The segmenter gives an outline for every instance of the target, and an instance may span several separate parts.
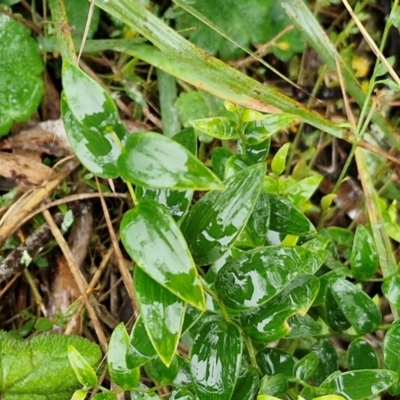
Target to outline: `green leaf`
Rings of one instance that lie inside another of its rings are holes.
[[[197,11],[220,29],[230,38],[241,45],[247,47],[251,44],[264,43],[268,42],[274,38],[289,25],[290,21],[278,3],[271,1],[251,0],[245,3],[238,3],[233,0],[224,1],[218,0],[212,2],[197,0],[189,3]],[[194,43],[213,55],[219,53],[223,59],[231,59],[241,56],[244,52],[211,28],[191,15],[183,12],[177,19],[177,30],[183,31],[186,36]],[[285,61],[289,60],[294,51],[302,51],[305,43],[298,31],[290,31],[280,37],[278,42],[272,46],[272,50],[275,55]],[[177,3],[185,7],[188,1],[181,1]]]
[[[97,383],[97,377],[95,372],[82,355],[70,344],[68,347],[68,358],[71,365],[74,370],[79,382],[83,385],[85,390],[95,387]]]
[[[395,324],[391,327],[386,334],[384,339],[383,346],[383,355],[384,367],[397,373],[398,375],[396,380],[394,384],[389,388],[389,392],[392,396],[400,393],[400,380],[399,376],[400,372],[400,349],[399,345],[400,341],[400,325]]]
[[[247,252],[237,258],[227,262],[219,271],[215,283],[215,288],[219,296],[228,308],[238,310],[244,310],[260,306],[268,301],[284,289],[301,272],[303,267],[308,263],[308,251],[300,247],[271,246],[257,249]]]
[[[288,388],[288,379],[283,373],[279,373],[272,376],[266,375],[261,379],[260,389],[259,393],[263,395],[257,396],[257,400],[263,399],[267,400],[268,399],[276,399],[278,398],[273,396],[283,396],[287,392]]]
[[[168,400],[195,400],[195,397],[193,393],[188,390],[184,389],[176,389],[178,390],[173,390],[168,398]]]
[[[283,145],[277,152],[274,157],[271,163],[271,169],[274,174],[278,176],[282,174],[284,172],[286,165],[286,160],[287,154],[289,150],[290,144],[290,142],[288,142]]]
[[[134,284],[136,296],[146,330],[149,338],[158,355],[167,367],[169,366],[175,354],[181,333],[186,306],[183,301],[168,290],[155,281],[140,268],[135,268],[134,279]]]
[[[268,114],[263,116],[265,117],[261,120],[252,121],[247,123],[244,128],[244,133],[247,143],[251,145],[259,144],[270,138],[275,134],[280,131],[284,129],[295,120],[296,117],[290,114],[282,113],[276,114]]]
[[[225,176],[225,169],[227,161],[228,161],[233,154],[228,150],[224,148],[220,147],[214,147],[212,150],[211,162],[214,173],[219,177],[219,179],[223,180]]]
[[[270,208],[269,203],[269,199],[267,195],[264,191],[261,191],[258,198],[253,210],[252,214],[251,214],[246,226],[246,231],[250,238],[256,246],[263,246],[267,237],[268,228],[269,224]]]
[[[290,332],[290,328],[287,323],[287,318],[297,313],[304,314],[307,312],[318,292],[319,286],[319,281],[315,276],[309,275],[298,275],[296,279],[289,284],[285,289],[264,305],[258,308],[245,312],[240,315],[240,320],[244,330],[250,336],[256,341],[265,343],[274,341],[284,337]]]
[[[168,367],[164,363],[160,358],[156,357],[149,361],[144,367],[147,376],[153,381],[158,383],[167,385],[172,383],[176,377],[179,371],[179,364],[177,358],[173,357]]]
[[[225,173],[224,178],[227,179],[241,171],[253,165],[253,162],[245,156],[240,154],[237,154],[233,155],[227,160],[225,168]]]
[[[225,182],[226,190],[217,192],[209,192],[194,205],[184,220],[181,228],[196,264],[201,265],[208,265],[220,258],[232,245],[245,226],[252,212],[258,198],[261,188],[263,175],[265,174],[265,164],[258,164],[238,173]]]
[[[63,335],[47,334],[39,335],[30,340],[20,340],[5,332],[0,332],[0,368],[2,375],[0,382],[0,391],[2,398],[10,400],[70,400],[79,382],[68,358],[68,346],[72,345],[84,358],[91,367],[96,369],[102,356],[99,346],[80,337]]]
[[[400,277],[398,276],[392,276],[384,281],[382,285],[382,291],[387,300],[396,305],[396,307],[400,308]]]
[[[268,194],[270,206],[270,222],[269,229],[282,233],[294,235],[303,235],[313,233],[315,230],[310,221],[306,218],[302,212],[295,207],[292,203],[280,196],[272,194]]]
[[[299,207],[300,206],[310,199],[319,186],[324,176],[321,175],[316,174],[309,177],[307,177],[297,182],[297,183],[290,187],[290,189],[284,193],[286,199],[290,201],[295,205]]]
[[[193,190],[178,191],[166,189],[152,189],[138,186],[136,189],[136,195],[139,200],[144,199],[151,199],[164,206],[173,218],[177,221],[185,214],[189,207],[192,200],[193,194]],[[173,136],[173,140],[179,143],[189,150],[192,154],[197,155],[197,139],[193,129],[191,128],[187,128]]]
[[[358,332],[363,333],[373,332],[381,322],[382,318],[380,310],[367,294],[348,281],[343,279],[339,279],[332,283],[331,288],[332,294],[347,319]]]
[[[377,396],[391,385],[398,376],[395,372],[387,370],[360,370],[341,373],[334,373],[323,382],[320,388],[325,388],[337,394],[342,395],[347,399],[356,400],[363,400],[372,396]]]
[[[72,37],[76,40],[80,40],[84,34],[89,11],[90,6],[90,2],[83,2],[80,0],[70,0],[65,3],[65,7],[67,15],[69,25]],[[92,14],[88,32],[88,39],[92,38],[96,32],[100,21],[100,10],[96,7],[95,7]]]
[[[243,149],[243,142],[240,140],[238,140],[238,149],[246,155],[253,163],[264,162],[268,156],[270,147],[271,139],[269,138],[259,143],[255,144],[248,143],[244,146],[245,148]]]
[[[85,390],[80,389],[76,391],[75,391],[72,397],[71,396],[71,400],[83,400],[85,399],[87,395],[87,391]]]
[[[363,340],[359,339],[351,342],[347,350],[347,364],[349,370],[374,369],[379,369],[379,361],[376,353],[373,347],[367,342]]]
[[[144,325],[143,320],[141,315],[139,315],[131,332],[130,337],[130,347],[126,357],[127,366],[131,369],[141,366],[156,356],[156,352],[150,340]]]
[[[180,189],[214,190],[223,189],[223,185],[217,177],[189,151],[184,147],[172,139],[165,136],[152,132],[137,133],[129,137],[118,160],[118,171],[122,178],[141,186],[156,188]]]
[[[0,74],[1,78],[0,83],[0,137],[8,133],[14,121],[27,121],[36,110],[40,103],[44,90],[44,85],[40,75],[43,71],[43,62],[36,41],[30,35],[31,31],[21,23],[14,20],[3,12],[0,15]]]
[[[315,353],[311,352],[305,356],[295,364],[293,371],[294,376],[300,381],[305,382],[311,379],[315,374],[317,370],[319,361],[318,357]]]
[[[163,207],[154,201],[147,200],[141,202],[138,206],[126,213],[121,222],[121,239],[126,250],[139,267],[143,269],[149,276],[183,300],[202,310],[205,310],[205,301],[202,286],[197,271],[182,234],[173,219]]]
[[[266,374],[272,376],[279,374],[283,374],[287,378],[293,378],[293,370],[295,363],[299,360],[291,354],[281,349],[277,348],[266,348],[258,352],[256,357],[257,363],[261,370],[263,374]]]
[[[354,237],[350,260],[350,264],[354,279],[363,280],[371,278],[376,273],[378,266],[378,255],[376,251],[373,239],[367,229],[363,225],[358,225]]]
[[[318,367],[313,379],[318,386],[330,375],[335,371],[338,370],[338,356],[335,349],[332,344],[326,341],[320,341],[314,345],[311,350],[318,356]]]
[[[190,366],[193,379],[193,383],[197,396],[201,400],[210,400],[214,399],[223,400],[230,400],[235,387],[236,381],[239,374],[243,346],[240,332],[236,325],[220,321],[211,321],[208,323],[204,324],[200,332],[195,336],[193,346],[191,350],[191,359]]]
[[[349,328],[350,328],[351,324],[348,320],[336,301],[329,286],[327,286],[325,296],[325,318],[326,322],[330,328],[334,331],[340,332]]]
[[[101,86],[76,66],[64,60],[62,72],[63,94],[61,105],[62,117],[68,139],[75,154],[86,168],[92,172],[104,178],[116,178],[118,174],[116,164],[120,151],[121,142],[125,141],[127,132],[119,118],[118,112],[114,102]]]
[[[290,331],[287,336],[288,339],[301,339],[313,337],[321,332],[321,327],[313,318],[306,314],[306,315],[302,316],[298,314],[295,314],[287,319],[287,322],[290,328]]]
[[[235,388],[231,398],[231,400],[252,400],[257,392],[259,387],[260,380],[258,374],[251,366],[247,365],[248,366],[242,366],[240,373],[237,379]]]
[[[228,140],[235,139],[238,135],[238,131],[237,124],[233,121],[225,117],[213,117],[215,118],[210,118],[194,120],[190,122],[194,129],[198,130],[212,137],[223,140]]]
[[[120,323],[114,330],[110,338],[107,359],[108,371],[113,382],[125,390],[130,390],[136,388],[139,382],[140,376],[139,368],[130,368],[127,364],[127,359],[130,349],[130,338],[123,323]]]

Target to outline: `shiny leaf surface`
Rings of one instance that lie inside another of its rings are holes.
[[[225,117],[216,117],[214,118],[210,118],[194,120],[190,122],[193,127],[194,128],[212,137],[223,140],[228,140],[236,138],[238,134],[237,124],[233,121]]]
[[[268,156],[270,147],[271,139],[269,138],[257,144],[246,143],[243,150],[242,142],[239,138],[238,143],[238,147],[253,163],[264,162]]]
[[[317,278],[311,275],[298,275],[296,279],[289,284],[285,289],[268,302],[262,306],[241,314],[240,319],[243,328],[254,340],[265,343],[280,339],[286,336],[290,330],[286,320],[288,317],[297,313],[304,314],[307,312],[318,292],[319,286],[319,282]]]
[[[121,238],[127,252],[137,264],[141,268],[151,277],[183,300],[202,310],[206,309],[202,286],[185,241],[175,222],[165,209],[157,203],[150,201],[143,201],[136,207],[125,214],[121,223]]]
[[[127,364],[127,356],[130,346],[130,341],[129,336],[123,323],[120,323],[114,330],[110,338],[107,359],[108,371],[113,382],[122,388],[126,390],[134,389],[138,385],[140,376],[139,368],[129,368]]]
[[[236,326],[231,324],[220,321],[212,321],[203,325],[200,332],[195,336],[193,346],[191,350],[191,371],[195,390],[199,400],[230,400],[234,390],[239,371],[242,353],[242,340],[240,332]]]
[[[400,339],[400,325],[395,325],[389,329],[385,336],[383,347],[383,355],[384,367],[397,373],[400,374],[400,345],[399,347]],[[393,395],[400,393],[400,380],[399,374],[395,382],[389,389],[389,393]]]
[[[75,154],[86,168],[93,173],[104,178],[116,178],[118,174],[116,166],[116,161],[120,154],[120,149],[111,136],[97,131],[93,132],[82,124],[79,123],[72,113],[66,101],[62,97],[61,102],[61,109],[63,122],[69,142]]]
[[[347,319],[358,332],[363,333],[368,333],[374,331],[381,322],[382,318],[380,310],[367,294],[348,281],[341,279],[337,279],[331,286],[332,294]]]
[[[264,116],[264,119],[252,121],[247,123],[245,127],[244,133],[246,137],[247,142],[251,144],[255,144],[259,143],[268,139],[276,133],[284,129],[295,120],[296,117],[292,115],[283,113],[276,114],[268,114]]]
[[[115,103],[101,86],[76,66],[64,60],[62,72],[63,91],[62,110],[62,116],[67,135],[74,152],[81,162],[92,172],[105,178],[115,178],[118,174],[115,166],[120,153],[120,143],[126,141],[127,131],[120,120]]]
[[[268,395],[269,398],[275,399],[276,397],[271,396],[283,396],[287,392],[288,388],[288,378],[281,373],[271,376],[266,375],[262,378],[260,386],[260,394]]]
[[[350,328],[351,324],[346,317],[342,310],[339,306],[334,297],[330,288],[327,288],[325,296],[325,318],[326,322],[331,329],[338,332],[345,330]]]
[[[371,278],[376,273],[378,266],[378,257],[372,236],[363,225],[358,225],[354,237],[350,260],[350,264],[354,279],[363,280]]]
[[[302,269],[308,260],[308,251],[300,247],[271,246],[256,249],[248,252],[234,259],[221,268],[217,275],[215,283],[215,288],[220,297],[229,308],[237,310],[244,310],[260,306],[268,301],[285,288],[298,274]]]
[[[97,383],[97,378],[96,374],[93,369],[88,363],[82,355],[71,345],[68,348],[68,358],[72,367],[74,370],[79,382],[83,385],[85,389],[89,389],[95,387]]]
[[[270,205],[270,223],[269,228],[274,231],[287,234],[298,235],[302,235],[309,234],[315,231],[315,229],[310,222],[301,211],[296,208],[292,203],[280,196],[271,194],[268,194]]]
[[[167,367],[172,361],[176,351],[181,333],[186,306],[184,302],[164,287],[159,284],[155,281],[140,268],[135,268],[134,279],[134,284],[136,296],[146,330],[149,338],[158,355]]]
[[[353,371],[337,374],[333,374],[325,380],[321,386],[321,388],[326,388],[332,390],[337,394],[342,395],[347,399],[356,400],[363,400],[371,396],[376,396],[380,393],[385,390],[394,382],[398,375],[392,371],[386,370],[359,370],[357,371]]]
[[[183,146],[168,137],[152,132],[141,132],[130,136],[123,148],[117,164],[119,174],[127,181],[134,183],[138,185],[153,188],[207,190],[215,190],[223,189],[223,185],[219,179],[202,163],[189,151]]]
[[[126,358],[128,368],[132,369],[140,366],[144,364],[156,356],[156,352],[147,334],[143,321],[142,316],[139,315],[131,332],[130,337],[130,346]]]
[[[319,361],[318,356],[314,353],[309,353],[296,363],[294,367],[293,373],[296,378],[301,381],[305,382],[309,380],[313,377],[317,370]]]
[[[317,370],[313,378],[317,385],[319,385],[329,376],[335,371],[338,370],[338,356],[336,351],[332,344],[327,341],[320,341],[313,346],[312,350],[317,356],[319,361]]]
[[[299,360],[291,354],[281,349],[277,348],[266,348],[258,352],[256,357],[257,363],[263,373],[272,376],[279,374],[283,374],[287,378],[293,378],[293,370],[295,363]]]
[[[260,380],[258,374],[252,367],[248,366],[242,367],[240,373],[237,379],[235,388],[231,398],[231,400],[252,400],[257,392],[259,388],[259,384]]]
[[[393,276],[387,279],[386,279],[382,285],[382,291],[387,300],[396,305],[397,308],[400,308],[400,277],[398,276]]]
[[[160,358],[156,357],[149,361],[148,363],[143,366],[147,376],[153,381],[163,384],[171,384],[177,376],[179,369],[179,365],[178,361],[175,356],[168,367],[162,362]]]
[[[347,350],[347,364],[349,370],[374,369],[379,369],[379,363],[377,355],[373,347],[367,342],[363,340],[353,340],[350,344]]]
[[[211,161],[213,170],[216,175],[217,175],[219,179],[223,180],[225,176],[225,169],[227,161],[228,161],[233,154],[228,150],[221,147],[215,147],[212,151]]]
[[[287,323],[290,327],[290,331],[286,337],[292,339],[296,339],[307,338],[312,337],[320,333],[321,328],[319,324],[311,317],[307,314],[303,316],[298,314],[294,314],[296,315],[291,316],[287,319]]]
[[[209,192],[194,205],[184,220],[181,228],[197,265],[208,265],[220,258],[232,245],[244,227],[253,210],[260,192],[265,168],[265,164],[258,164],[235,175],[225,182],[226,190],[217,192]]]
[[[282,174],[285,169],[286,165],[286,158],[289,150],[290,144],[289,142],[283,145],[277,152],[272,160],[271,165],[271,169],[273,173],[274,174],[278,176]]]
[[[261,191],[258,198],[252,213],[247,223],[246,228],[247,233],[252,241],[257,246],[263,246],[266,240],[269,223],[270,209],[268,195],[263,191]]]

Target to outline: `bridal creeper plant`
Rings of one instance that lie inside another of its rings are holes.
[[[375,277],[380,262],[384,275],[382,292],[392,304],[395,317],[400,303],[397,270],[389,256],[387,265],[382,265],[382,255],[376,249],[378,227],[357,226],[355,232],[333,227],[317,230],[305,215],[312,207],[310,199],[323,178],[317,174],[297,167],[290,176],[284,175],[289,144],[285,144],[271,159],[269,153],[271,137],[301,119],[335,136],[352,141],[354,137],[329,121],[285,97],[212,59],[182,39],[134,2],[103,0],[95,4],[136,28],[157,46],[111,44],[114,48],[134,55],[226,99],[224,116],[192,120],[189,127],[171,137],[155,132],[128,133],[110,96],[64,53],[62,73],[63,93],[61,103],[62,117],[70,143],[81,162],[88,170],[103,179],[124,179],[131,197],[131,206],[121,220],[120,235],[124,248],[134,262],[133,283],[140,314],[130,333],[122,323],[116,327],[110,338],[107,365],[110,378],[120,389],[110,390],[100,387],[98,381],[101,353],[97,345],[62,335],[43,335],[22,343],[5,332],[0,335],[2,376],[0,392],[3,399],[84,399],[92,389],[99,390],[94,399],[115,399],[118,393],[129,392],[131,399],[160,399],[156,390],[170,387],[169,399],[270,400],[278,398],[328,400],[377,398],[386,390],[392,395],[399,395],[400,349],[400,324],[383,325],[378,296],[372,298],[363,291],[363,283]],[[199,158],[197,152],[199,134],[219,139],[223,146],[212,149],[210,169]],[[343,78],[351,95],[360,103],[368,101],[347,70]],[[366,338],[379,329],[387,330],[379,355]],[[284,0],[288,14],[296,8],[298,21],[308,16],[301,2]],[[380,114],[370,109],[370,115],[389,139],[391,134]],[[350,345],[340,355],[328,338],[341,338]],[[337,65],[338,59],[330,46],[326,44],[325,64]],[[12,121],[27,117],[8,114],[0,126],[5,132]],[[147,387],[140,379],[140,367],[157,386]],[[278,114],[266,114],[265,102],[287,112]],[[328,210],[332,195],[321,201],[321,209]],[[42,69],[37,58],[31,82]],[[310,18],[303,26],[317,28]],[[377,222],[384,210],[375,209]],[[58,10],[52,1],[52,13],[56,16]],[[171,42],[178,48],[169,48]]]

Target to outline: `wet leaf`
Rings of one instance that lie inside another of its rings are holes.
[[[295,207],[292,203],[280,196],[271,194],[268,195],[270,206],[270,222],[269,229],[282,233],[296,235],[306,235],[314,232],[315,230],[310,221],[306,218],[302,212]]]
[[[350,328],[351,324],[348,320],[340,307],[336,301],[332,293],[332,290],[328,287],[325,294],[325,318],[326,322],[330,328],[334,331],[340,332],[349,328]]]
[[[298,314],[295,314],[287,319],[287,322],[290,328],[290,332],[288,333],[287,338],[294,339],[299,339],[313,337],[318,334],[321,330],[321,326],[311,317],[307,314],[303,316]]]
[[[149,361],[144,367],[146,374],[152,381],[157,382],[161,384],[171,384],[176,377],[179,371],[179,364],[177,358],[175,357],[172,359],[170,364],[168,367],[162,362],[160,358],[156,357]]]
[[[201,265],[208,265],[220,258],[232,245],[244,227],[253,210],[260,192],[265,168],[265,164],[258,164],[238,173],[225,182],[226,190],[217,192],[209,192],[192,207],[182,224],[181,228],[196,264]]]
[[[14,121],[19,122],[28,120],[38,107],[44,92],[44,86],[43,81],[40,75],[43,71],[43,61],[37,43],[30,35],[30,30],[21,23],[14,20],[3,12],[0,12],[0,74],[1,78],[0,83],[0,137],[8,133]]]
[[[395,380],[397,378],[397,374],[392,371],[386,370],[360,370],[356,371],[351,371],[337,374],[333,374],[324,381],[320,387],[322,388],[326,388],[333,391],[337,394],[342,395],[347,399],[356,400],[363,400],[371,396],[376,396],[388,388]]]
[[[275,399],[277,398],[271,396],[283,396],[287,392],[288,388],[288,379],[284,374],[280,373],[272,376],[265,375],[261,381],[259,394],[268,395],[266,398]],[[258,395],[257,399],[265,397],[259,396]]]
[[[299,181],[289,188],[291,189],[284,192],[285,198],[292,202],[296,206],[298,207],[305,203],[308,199],[309,200],[318,188],[323,178],[322,175],[315,174],[309,177],[307,177]]]
[[[400,325],[395,325],[390,328],[386,334],[383,345],[383,355],[384,367],[397,373],[400,374],[400,349],[399,345],[400,341]],[[393,385],[389,388],[389,392],[392,396],[400,393],[400,380],[399,375]]]
[[[331,288],[332,294],[346,318],[357,331],[361,333],[366,333],[373,332],[381,322],[382,318],[380,310],[367,294],[348,281],[343,279],[339,279],[332,283]]]
[[[257,353],[256,359],[257,363],[261,370],[263,374],[266,374],[272,376],[279,374],[283,374],[287,378],[293,378],[293,370],[295,363],[299,360],[291,354],[281,349],[277,348],[265,348]]]
[[[71,365],[74,370],[77,377],[79,381],[84,387],[84,389],[89,389],[95,387],[97,383],[97,378],[96,374],[93,369],[81,354],[70,344],[68,347],[68,358]]]
[[[228,160],[233,154],[228,150],[221,147],[214,147],[212,151],[211,161],[213,170],[216,175],[217,175],[219,179],[223,180],[225,176],[225,170],[226,164]]]
[[[311,379],[315,374],[317,370],[319,361],[318,356],[314,353],[309,353],[296,363],[294,367],[293,372],[294,376],[300,381],[305,382]]]
[[[246,228],[247,233],[255,246],[263,246],[267,237],[267,233],[269,224],[270,209],[268,195],[263,191],[261,191],[258,198],[251,215],[247,223]]]
[[[102,87],[75,65],[64,60],[62,72],[62,78],[64,91],[61,103],[62,117],[68,139],[75,154],[86,168],[92,172],[104,178],[116,178],[118,175],[116,163],[120,153],[120,145],[126,140],[127,132],[120,119],[115,103]]]
[[[300,247],[271,246],[260,248],[247,252],[240,256],[228,262],[219,271],[215,283],[215,288],[221,299],[229,308],[237,310],[244,310],[261,306],[282,291],[301,271],[308,261],[308,251]]]
[[[239,154],[235,154],[230,157],[226,162],[224,179],[226,180],[227,179],[239,172],[253,165],[253,162],[245,156]]]
[[[128,211],[123,217],[120,228],[122,241],[127,252],[137,264],[141,268],[151,277],[183,300],[202,310],[206,309],[203,291],[199,277],[183,236],[173,219],[163,207],[154,201],[147,200],[142,202],[132,210]]]
[[[235,325],[220,321],[212,321],[203,325],[200,332],[195,336],[193,346],[191,350],[191,371],[195,390],[199,400],[208,400],[213,399],[226,400],[230,400],[235,387],[236,381],[239,374],[242,352],[242,338],[239,330]]]
[[[198,130],[210,136],[218,139],[225,140],[235,139],[238,135],[238,131],[237,124],[233,121],[225,117],[213,117],[215,118],[210,118],[194,120],[190,122],[194,129]]]
[[[271,169],[273,173],[277,176],[281,175],[284,171],[286,166],[286,158],[289,150],[290,144],[289,142],[283,145],[277,152],[272,160],[271,165]]]
[[[135,292],[145,327],[149,338],[158,355],[166,366],[170,366],[176,351],[181,333],[186,306],[183,301],[155,281],[140,268],[135,268],[134,279]]]
[[[377,355],[373,347],[367,342],[363,340],[353,340],[350,344],[347,350],[347,364],[349,370],[372,369],[379,369],[379,363]]]
[[[318,292],[319,286],[319,281],[315,276],[309,275],[298,275],[296,279],[289,284],[285,289],[268,302],[262,306],[241,314],[240,319],[242,325],[245,332],[255,340],[259,342],[266,343],[277,340],[286,336],[290,330],[290,328],[287,323],[287,318],[297,313],[304,314],[307,312]]]
[[[398,276],[392,276],[384,281],[382,285],[382,291],[387,300],[396,305],[396,307],[400,308],[400,277]]]
[[[290,114],[281,113],[277,114],[266,114],[262,120],[257,120],[246,123],[244,130],[244,134],[249,145],[254,145],[266,141],[266,139],[270,139],[274,134],[284,129],[295,120],[296,117]]]
[[[257,392],[259,388],[259,384],[260,380],[258,374],[251,366],[247,365],[248,366],[242,366],[240,373],[237,379],[235,388],[231,398],[231,400],[252,400]]]
[[[137,133],[129,137],[118,160],[118,172],[124,180],[146,187],[182,190],[182,189],[213,190],[223,189],[223,185],[217,177],[187,149],[172,139],[165,136],[152,132]]]
[[[364,226],[358,224],[354,237],[350,260],[350,264],[354,279],[363,280],[371,278],[376,273],[378,266],[378,256],[372,236]]]
[[[191,392],[189,390],[183,389],[176,389],[178,390],[173,390],[168,398],[168,400],[195,400],[195,395]]]
[[[139,368],[129,368],[127,364],[127,357],[130,350],[130,338],[123,323],[120,323],[114,330],[110,339],[107,358],[108,371],[113,382],[125,390],[129,390],[133,389],[139,384],[140,374]]]
[[[156,356],[156,352],[150,340],[144,325],[143,321],[142,316],[139,315],[131,332],[130,337],[130,346],[126,356],[126,360],[128,368],[132,369],[141,366]]]
[[[318,357],[318,367],[313,379],[318,386],[329,376],[335,371],[338,370],[338,356],[334,347],[329,342],[325,341],[320,341],[313,346],[312,350]]]

